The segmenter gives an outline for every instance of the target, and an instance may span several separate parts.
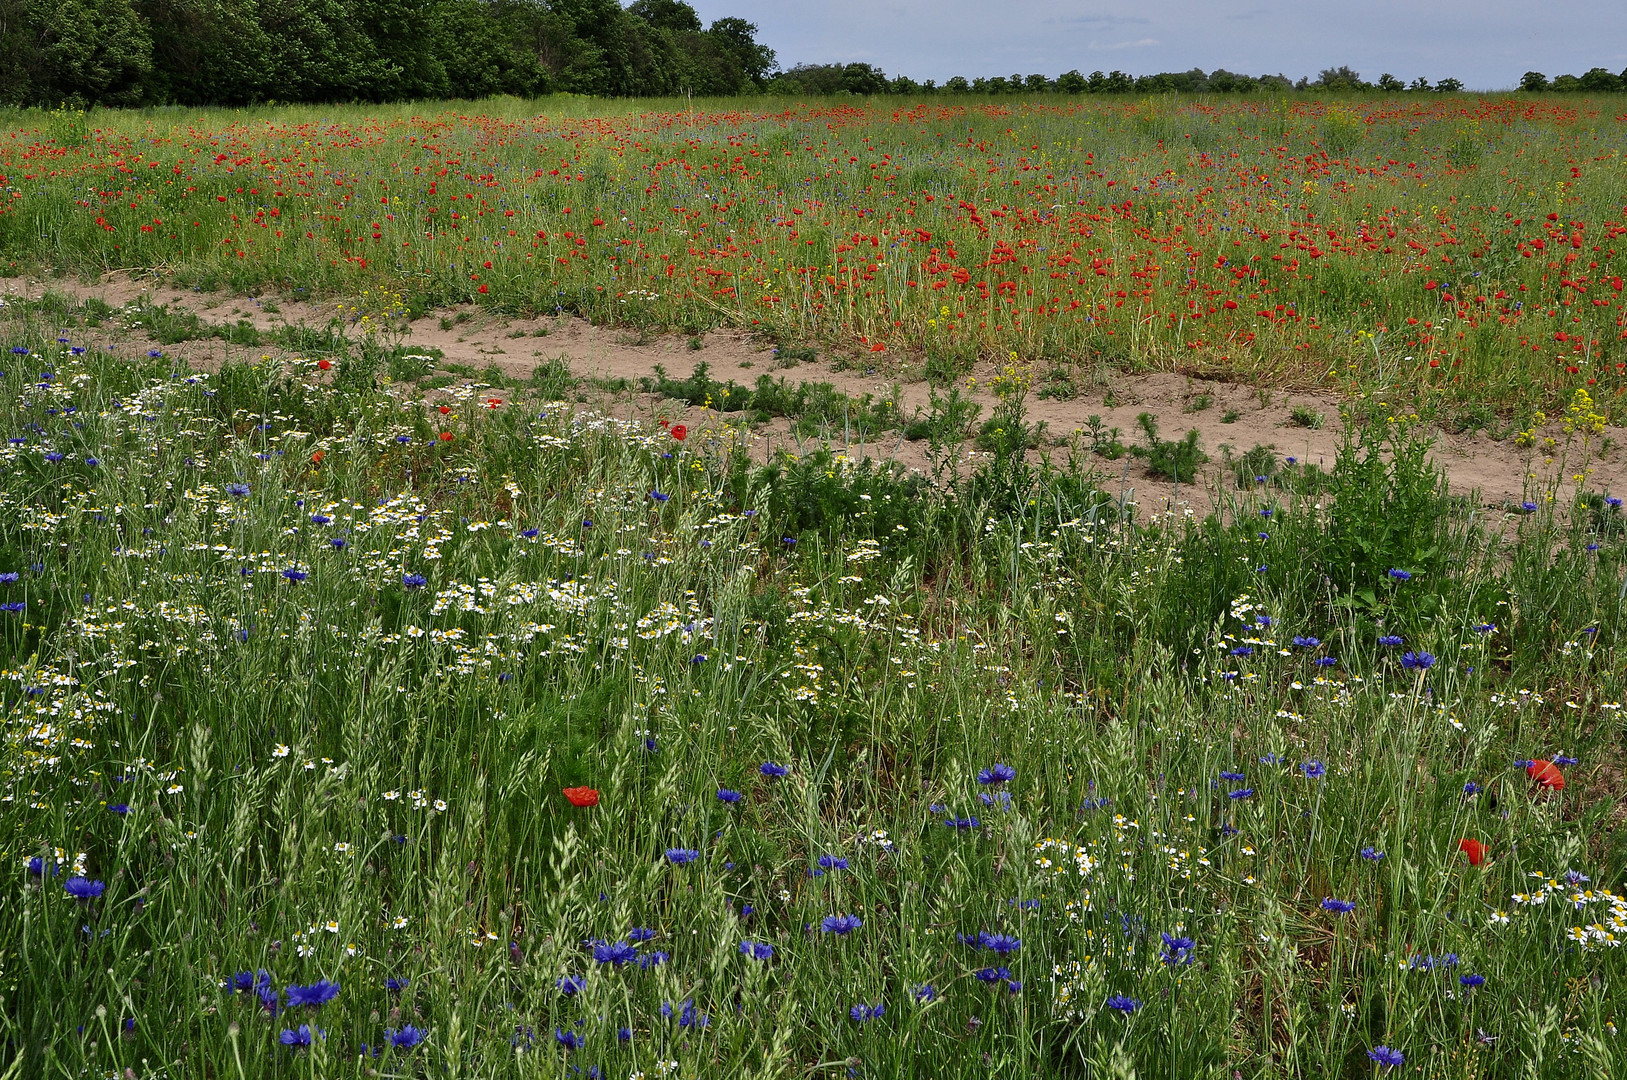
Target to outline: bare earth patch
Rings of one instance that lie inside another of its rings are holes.
[[[1222,446],[1240,455],[1259,445],[1310,464],[1331,466],[1341,440],[1340,397],[1331,394],[1264,392],[1248,386],[1165,373],[1110,373],[1069,400],[1027,397],[1028,419],[1045,424],[1049,445],[1041,452],[1064,458],[1071,444],[1088,448],[1085,432],[1095,416],[1102,431],[1118,428],[1126,446],[1141,442],[1137,416],[1150,412],[1164,438],[1175,439],[1194,428],[1210,458],[1196,484],[1175,484],[1149,476],[1138,458],[1095,459],[1103,488],[1138,504],[1144,513],[1183,507],[1202,513],[1214,508],[1234,484],[1222,465]],[[929,385],[923,380],[900,382],[890,370],[837,370],[821,362],[781,366],[769,345],[739,330],[714,330],[693,339],[678,334],[646,335],[627,328],[596,326],[573,316],[520,319],[464,307],[432,313],[411,323],[399,340],[406,348],[439,351],[438,372],[496,369],[505,379],[525,382],[539,365],[562,359],[579,378],[636,384],[659,366],[678,379],[702,361],[716,380],[750,385],[765,372],[794,382],[826,382],[847,394],[896,401],[906,418],[929,408]],[[327,327],[337,315],[337,305],[190,291],[117,274],[97,283],[0,277],[0,298],[36,299],[49,290],[80,300],[95,298],[117,309],[139,301],[193,314],[209,325],[248,323],[265,335],[289,326]],[[1482,505],[1498,510],[1572,483],[1579,464],[1522,450],[1512,440],[1437,431],[1433,456],[1457,494],[1477,494]],[[928,470],[926,445],[890,432],[860,447],[838,428],[811,439],[799,438],[782,418],[756,427],[753,446],[761,457],[782,449],[801,453],[823,440],[854,453],[895,460],[908,469]],[[200,370],[216,370],[227,360],[291,355],[282,345],[243,346],[210,337],[163,346],[165,355]],[[1608,448],[1586,462],[1585,489],[1606,492],[1627,491],[1627,429],[1611,427],[1594,444]],[[705,423],[707,411],[637,393],[588,392],[593,405],[627,415]],[[154,343],[139,330],[112,325],[76,332],[75,341],[95,347],[147,348]],[[996,401],[987,384],[997,371],[984,365],[972,371],[963,393],[991,415]],[[1320,415],[1320,428],[1307,427],[1299,420]]]

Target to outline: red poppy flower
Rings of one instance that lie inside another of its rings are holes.
[[[1541,787],[1555,791],[1562,790],[1565,786],[1565,780],[1559,769],[1551,761],[1543,760],[1533,760],[1528,765],[1526,769],[1528,775]]]
[[[440,440],[448,442],[453,441],[454,437],[453,433],[446,431],[442,431],[439,436]]]
[[[317,365],[320,370],[325,371],[330,370],[332,366],[331,360],[326,359],[319,360]]]
[[[451,410],[449,406],[443,404],[438,407],[441,414],[449,414]]]
[[[687,427],[681,423],[670,427],[670,433],[674,439],[681,442],[685,440],[687,436]]]
[[[313,464],[320,464],[325,456],[325,451],[318,450],[311,455],[311,460]]]
[[[1488,854],[1486,846],[1480,840],[1469,838],[1459,840],[1458,847],[1468,858],[1469,864],[1473,867],[1480,867],[1485,861]]]
[[[599,800],[599,792],[595,789],[583,786],[562,789],[563,793],[572,806],[583,808],[596,806]]]

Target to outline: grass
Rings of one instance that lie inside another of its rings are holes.
[[[241,112],[96,112],[91,139],[56,143],[46,112],[19,112],[0,150],[0,256],[11,269],[79,273],[158,266],[177,285],[343,301],[377,288],[399,295],[412,316],[455,302],[525,313],[571,311],[634,331],[742,326],[850,364],[917,365],[945,384],[978,359],[1066,365],[1082,357],[1125,368],[1209,372],[1285,386],[1353,387],[1416,399],[1415,412],[1484,401],[1521,421],[1586,385],[1614,418],[1627,371],[1620,296],[1623,181],[1608,161],[1620,98],[1524,95],[1322,98],[1300,95],[1161,101],[1102,98],[934,102],[732,100],[704,103],[499,100],[427,113],[415,106],[270,108]]]
[[[1380,1045],[1424,1075],[1607,1077],[1621,1072],[1627,848],[1621,813],[1625,526],[1616,496],[1566,482],[1498,514],[1448,494],[1419,420],[1375,394],[1342,409],[1343,443],[1325,472],[1258,446],[1227,458],[1208,518],[1154,512],[1091,465],[1132,451],[1094,417],[1077,456],[1051,446],[1022,409],[1032,366],[1008,362],[989,419],[950,386],[923,417],[885,417],[950,463],[937,483],[824,446],[756,463],[727,418],[604,416],[574,402],[582,387],[562,362],[546,362],[497,409],[465,375],[425,407],[387,333],[310,340],[336,360],[232,363],[207,376],[140,349],[79,348],[85,329],[118,313],[16,303],[5,310],[0,392],[12,405],[0,454],[0,713],[0,1045],[15,1075],[92,1075],[783,1076],[1373,1076]],[[735,388],[698,369],[683,381],[660,375],[668,401],[797,401],[827,432],[885,407],[774,378]],[[1520,445],[1586,477],[1596,429],[1593,399],[1572,394],[1553,441],[1523,430]],[[1193,477],[1197,442],[1162,440],[1144,420],[1147,458]],[[296,1004],[321,979],[337,987],[323,1004]]]

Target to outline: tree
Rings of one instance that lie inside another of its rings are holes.
[[[1362,81],[1360,74],[1345,64],[1335,68],[1324,69],[1320,72],[1316,85],[1324,89],[1339,91],[1348,91],[1366,89],[1368,84]]]
[[[1428,79],[1420,76],[1412,81],[1409,85],[1408,89],[1412,91],[1428,91],[1432,89],[1431,85]]]
[[[945,91],[951,93],[968,93],[971,89],[971,83],[963,76],[957,75],[946,80],[944,87]]]
[[[1048,77],[1042,74],[1029,74],[1023,82],[1023,87],[1027,92],[1036,94],[1049,92],[1052,88],[1052,84]]]
[[[1391,93],[1403,91],[1406,85],[1391,73],[1384,73],[1379,78],[1376,84],[1377,88],[1383,91]]]
[[[1464,88],[1464,84],[1456,78],[1448,77],[1437,82],[1434,88],[1436,92],[1443,93],[1454,93],[1461,92]]]
[[[1594,67],[1579,77],[1579,82],[1582,90],[1589,92],[1602,93],[1619,92],[1622,88],[1622,81],[1617,75],[1602,67]]]
[[[641,19],[654,29],[670,31],[676,33],[702,33],[703,23],[694,8],[683,0],[636,0],[627,9],[629,14]]]
[[[138,104],[143,95],[145,78],[151,70],[152,43],[144,22],[128,0],[53,0],[29,5],[28,20],[33,32],[35,70],[30,80],[35,100],[45,103],[75,102],[82,104],[102,103],[118,105]]]
[[[755,86],[761,87],[778,68],[775,51],[756,41],[757,25],[741,18],[725,17],[714,21],[707,33],[721,44],[736,59],[743,77]]]
[[[1522,76],[1519,86],[1520,90],[1528,92],[1541,92],[1549,89],[1549,81],[1543,73],[1534,71],[1528,71]]]
[[[1056,82],[1056,89],[1060,93],[1077,95],[1086,92],[1089,88],[1089,81],[1075,68],[1059,76]]]

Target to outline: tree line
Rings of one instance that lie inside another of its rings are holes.
[[[756,41],[757,26],[739,17],[720,18],[707,27],[686,0],[636,0],[625,8],[618,0],[0,0],[0,105],[245,105],[269,102],[388,101],[572,92],[600,96],[719,96],[761,92],[789,95],[1239,93],[1294,90],[1410,92],[1458,92],[1465,88],[1458,78],[1402,80],[1387,72],[1371,83],[1347,66],[1325,69],[1316,79],[1200,69],[1133,76],[1122,71],[950,78],[941,84],[888,74],[869,63],[803,64],[781,71],[773,50]],[[1596,67],[1579,76],[1525,73],[1521,91],[1627,91],[1627,74]]]
[[[773,51],[756,41],[756,25],[740,18],[720,18],[707,27],[684,0],[638,0],[625,9],[615,0],[0,0],[0,105],[241,105],[268,102],[387,101],[510,94],[528,96],[562,91],[603,96],[730,95],[761,90],[778,67]]]

